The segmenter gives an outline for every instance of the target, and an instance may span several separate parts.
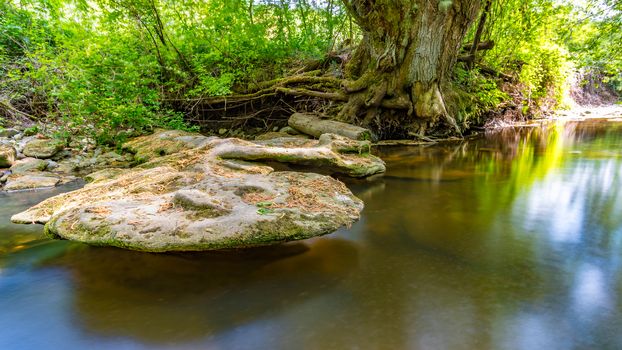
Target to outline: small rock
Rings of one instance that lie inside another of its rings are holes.
[[[15,136],[19,134],[19,131],[13,128],[8,128],[6,129],[0,129],[0,137],[5,137],[10,138]]]
[[[42,159],[50,158],[60,151],[64,148],[63,142],[59,140],[45,139],[36,139],[27,143],[24,148],[23,153],[27,156]]]
[[[287,126],[280,129],[279,132],[284,133],[286,133],[290,135],[299,135],[300,133],[296,130],[293,128],[289,126]]]
[[[42,171],[46,169],[48,162],[44,160],[32,158],[26,158],[17,161],[11,166],[10,170],[15,174],[36,171]]]
[[[54,170],[55,173],[66,174],[70,174],[75,172],[76,170],[76,165],[74,161],[70,159],[68,160],[64,160],[58,163]]]
[[[11,173],[10,171],[1,171],[0,174],[0,183],[5,183],[7,181],[8,177]]]
[[[0,144],[0,168],[7,168],[12,166],[15,162],[16,161],[17,153],[13,146],[6,144]]]
[[[61,179],[57,176],[47,173],[40,172],[38,173],[16,174],[12,174],[8,176],[6,184],[4,190],[8,191],[12,191],[32,189],[54,187],[59,183]]]
[[[73,154],[70,150],[64,149],[54,155],[54,156],[50,158],[55,161],[58,161],[65,158],[71,157]]]
[[[123,163],[126,163],[125,158],[121,155],[115,152],[112,151],[110,152],[105,153],[98,157],[98,164],[105,165],[111,165],[116,167],[123,166]],[[127,164],[124,165],[127,166]]]
[[[48,159],[46,169],[48,170],[52,170],[57,168],[58,167],[58,163],[54,161]]]

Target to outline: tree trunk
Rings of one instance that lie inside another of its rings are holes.
[[[459,127],[447,111],[444,95],[448,88],[450,75],[466,32],[478,13],[480,0],[343,0],[346,7],[363,31],[363,39],[354,53],[346,70],[349,80],[344,87],[350,98],[340,113],[340,119],[350,121],[363,116],[363,125],[376,121],[382,125],[387,114],[399,114],[401,123],[408,124],[412,132],[423,134],[426,128],[444,120],[460,133]]]
[[[467,67],[469,70],[473,68],[475,61],[476,57],[475,56],[479,46],[481,37],[492,2],[492,0],[484,0],[485,4],[474,36],[473,43],[470,49],[469,56],[469,61],[467,61]]]

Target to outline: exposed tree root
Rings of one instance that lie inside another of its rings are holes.
[[[409,133],[424,135],[441,119],[452,130],[454,135],[461,135],[460,127],[447,111],[441,90],[437,83],[430,85],[418,84],[410,85],[403,74],[396,74],[395,69],[384,68],[379,70],[369,69],[342,79],[341,74],[319,70],[305,71],[301,67],[296,75],[251,84],[242,92],[227,96],[206,97],[191,99],[171,99],[165,100],[177,109],[184,110],[192,122],[213,130],[223,127],[237,127],[258,126],[267,129],[275,125],[284,125],[287,118],[294,112],[311,112],[331,116],[339,121],[361,125],[371,129],[381,137],[407,137]],[[357,50],[348,60],[344,59],[345,65],[343,74],[347,74],[349,65],[357,65],[368,59]]]

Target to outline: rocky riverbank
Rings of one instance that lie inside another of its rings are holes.
[[[131,153],[119,153],[114,150],[94,146],[96,145],[86,139],[76,140],[68,143],[41,135],[28,135],[22,130],[10,129],[0,130],[0,190],[11,191],[29,190],[53,187],[77,180],[85,175],[95,171],[112,167],[119,168],[129,168],[135,160]]]
[[[296,164],[331,173],[339,173],[355,177],[363,177],[383,172],[385,168],[382,160],[370,154],[370,141],[354,140],[335,134],[322,134],[317,140],[298,137],[278,137],[266,140],[248,141],[237,139],[225,139],[180,131],[160,130],[153,134],[131,140],[122,146],[122,154],[87,147],[86,152],[42,138],[12,136],[4,146],[10,166],[3,189],[10,190],[52,186],[75,179],[88,172],[95,171],[85,177],[89,183],[82,189],[53,197],[24,212],[13,216],[14,223],[44,223],[46,233],[51,237],[153,252],[221,249],[257,246],[307,238],[332,232],[357,220],[364,205],[341,182],[329,176],[306,172],[276,171],[271,162]]]

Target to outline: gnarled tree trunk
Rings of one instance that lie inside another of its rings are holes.
[[[364,36],[348,65],[346,73],[350,79],[344,87],[350,98],[339,115],[341,119],[350,121],[363,116],[363,124],[369,124],[376,118],[381,125],[386,114],[400,114],[400,122],[407,123],[412,132],[423,134],[426,128],[443,119],[459,132],[459,127],[447,110],[444,97],[448,84],[448,79],[467,30],[478,13],[480,0],[345,0],[344,4],[361,28]],[[406,122],[403,116],[409,116]]]

